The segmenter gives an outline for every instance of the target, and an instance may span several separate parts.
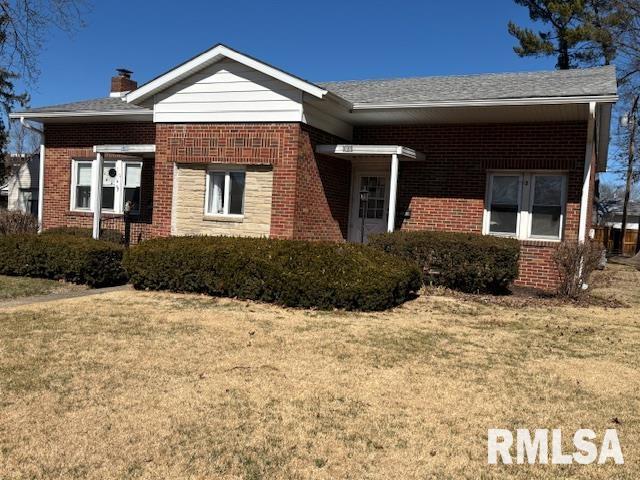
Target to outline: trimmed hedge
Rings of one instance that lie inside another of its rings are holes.
[[[15,235],[0,237],[0,274],[57,279],[63,279],[70,282],[89,285],[91,287],[103,287],[126,283],[126,274],[122,266],[123,247],[108,242],[60,234],[50,234],[48,235]]]
[[[404,302],[421,286],[420,271],[411,263],[361,245],[254,238],[213,237],[175,237],[148,240],[128,250],[125,255],[124,264],[132,284],[139,289],[202,293],[215,296],[235,297],[270,302],[286,306],[325,309],[335,308],[366,311],[383,310]]]
[[[517,278],[520,247],[518,240],[473,234],[430,231],[399,231],[372,236],[369,243],[374,248],[417,263],[423,273],[425,283],[440,285],[466,292],[483,292],[500,293],[505,291],[511,282]]]
[[[93,232],[92,228],[72,227],[55,227],[44,231],[43,234],[64,235],[68,235],[86,238],[92,238]],[[119,230],[111,229],[102,229],[100,233],[100,240],[106,241],[119,244],[124,244],[124,235]]]

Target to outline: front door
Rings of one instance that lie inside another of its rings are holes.
[[[388,174],[380,173],[356,173],[353,177],[351,197],[352,201],[351,204],[349,232],[349,240],[353,242],[359,242],[364,241],[366,243],[369,235],[379,233],[385,233],[387,225],[389,188]],[[360,192],[366,189],[368,193],[366,202],[361,202],[360,196]]]

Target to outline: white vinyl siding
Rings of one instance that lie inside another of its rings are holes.
[[[155,96],[154,122],[225,122],[248,121],[302,121],[302,91],[262,73],[231,60],[224,60],[208,67],[160,93]]]

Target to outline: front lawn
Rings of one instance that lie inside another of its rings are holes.
[[[0,275],[0,302],[18,298],[31,296],[46,295],[54,293],[61,293],[69,291],[76,291],[84,288],[84,287],[54,280],[24,277],[16,277]]]
[[[125,291],[52,303],[5,309],[0,317],[0,478],[381,478],[638,478],[640,474],[640,293],[640,271],[613,265],[599,275],[603,286],[593,294],[615,302],[593,302],[594,306],[563,305],[555,301],[463,296],[425,296],[385,313],[354,313],[290,310],[263,304],[190,295]],[[592,428],[601,438],[605,428],[617,428],[626,465],[554,466],[487,466],[486,431],[491,428],[563,428],[568,451],[570,438],[577,428]]]

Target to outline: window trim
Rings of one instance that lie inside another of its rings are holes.
[[[93,197],[95,193],[93,190],[93,180],[97,163],[96,159],[88,158],[74,158],[72,161],[72,176],[70,184],[70,211],[78,213],[93,213]],[[124,198],[126,166],[132,165],[136,165],[141,168],[140,191],[140,197],[142,200],[142,171],[144,168],[142,158],[130,158],[110,159],[105,159],[102,164],[114,164],[117,172],[114,196],[114,209],[108,209],[102,208],[101,213],[113,215],[124,215]],[[78,164],[91,164],[90,200],[90,204],[89,208],[80,208],[76,207],[76,199]],[[132,215],[139,215],[141,211],[141,205],[139,205],[137,210],[131,212]]]
[[[209,219],[236,220],[240,221],[244,219],[245,214],[246,186],[246,168],[242,165],[212,165],[207,168],[205,179],[205,188],[204,217]],[[229,213],[229,209],[231,193],[230,183],[231,185],[230,173],[241,172],[245,174],[245,183],[242,195],[242,214],[235,214]],[[212,178],[214,174],[224,174],[224,188],[223,213],[211,212],[208,209],[210,201]]]
[[[487,174],[482,234],[487,235],[514,238],[521,240],[555,242],[561,242],[564,237],[565,229],[567,202],[567,189],[568,179],[566,170],[489,170]],[[531,235],[534,186],[535,178],[540,176],[557,176],[562,177],[561,196],[560,232],[558,236]],[[493,180],[494,176],[519,176],[519,202],[515,235],[511,233],[490,232],[491,205],[493,189]]]
[[[92,186],[93,176],[93,169],[94,167],[92,159],[72,159],[72,172],[70,192],[70,211],[75,212],[91,212],[93,203],[93,190]],[[77,181],[78,175],[78,168],[80,164],[89,164],[91,167],[91,180],[89,184],[90,192],[89,208],[80,208],[76,206],[77,194],[77,189],[78,185]]]

